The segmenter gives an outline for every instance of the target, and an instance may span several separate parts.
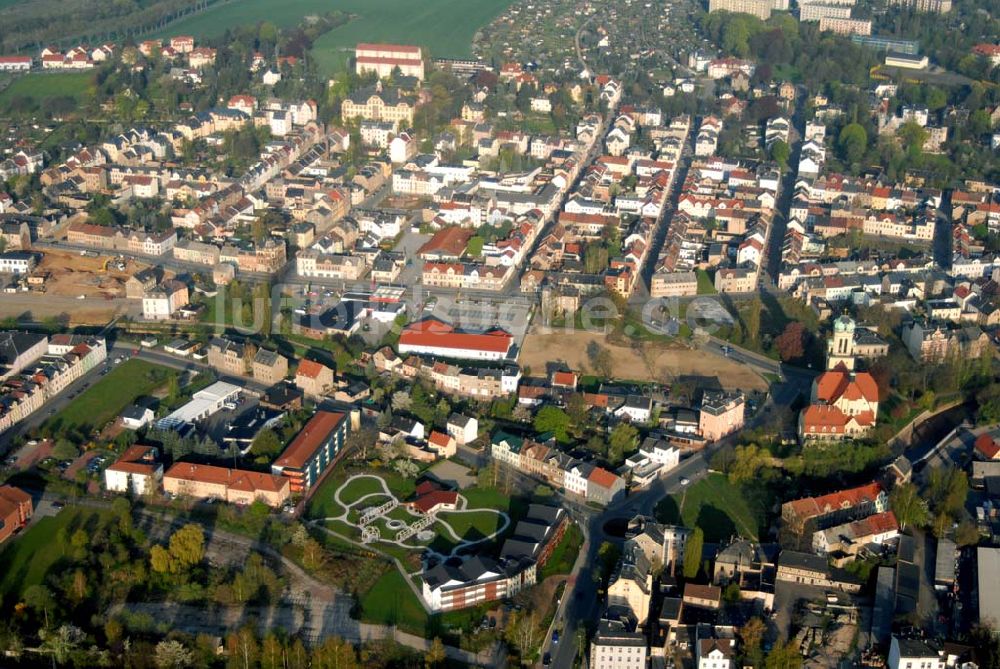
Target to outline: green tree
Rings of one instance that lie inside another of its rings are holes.
[[[195,661],[195,657],[194,653],[178,640],[163,640],[156,645],[154,653],[154,659],[157,669],[182,669],[192,666]]]
[[[766,465],[768,453],[755,444],[736,446],[734,453],[734,459],[729,468],[728,478],[734,485],[752,481],[757,478],[759,472]]]
[[[852,123],[845,126],[840,132],[838,138],[838,145],[845,160],[851,163],[856,163],[860,161],[866,152],[868,143],[868,138],[867,133],[863,126],[857,123]]]
[[[248,625],[229,635],[226,643],[228,658],[228,668],[233,669],[251,669],[257,666],[260,656],[260,647],[253,628]]]
[[[533,423],[535,430],[540,433],[551,432],[557,440],[564,443],[569,441],[569,434],[568,432],[571,422],[569,415],[564,411],[557,407],[547,405],[541,408],[535,416]]]
[[[762,656],[762,643],[766,630],[766,626],[762,619],[757,617],[754,617],[749,619],[745,625],[738,630],[738,634],[743,645],[744,656],[748,659],[753,666],[760,667]]]
[[[610,464],[617,467],[623,463],[626,455],[635,448],[638,442],[638,431],[635,427],[628,423],[623,422],[617,425],[613,428],[609,437],[609,446],[608,457]]]
[[[783,644],[776,644],[766,658],[765,665],[765,669],[801,669],[802,665],[802,656],[794,640],[790,640]]]
[[[696,527],[692,532],[685,546],[683,564],[683,576],[687,579],[692,579],[696,578],[701,567],[703,549],[704,545],[704,532],[700,527]]]
[[[968,519],[961,521],[955,531],[955,542],[960,546],[973,546],[979,543],[980,535],[979,531],[975,523]]]
[[[157,545],[152,548],[150,554],[151,566],[156,572],[175,574],[186,571],[191,567],[201,562],[204,557],[204,532],[200,525],[189,523],[175,532],[170,538],[168,548]]]
[[[251,445],[251,453],[256,456],[271,460],[281,452],[283,445],[277,434],[272,429],[264,429],[255,437]]]
[[[949,515],[955,517],[962,513],[969,491],[968,478],[965,472],[954,467],[936,467],[931,469],[928,478],[928,495],[933,509],[936,513]]]
[[[316,669],[355,669],[360,666],[354,647],[349,643],[338,637],[327,637],[321,645],[314,649],[312,666]]]
[[[441,665],[447,658],[444,645],[439,637],[435,637],[432,642],[431,646],[425,654],[424,659],[426,669],[432,669]]]
[[[790,147],[784,140],[777,140],[772,145],[770,151],[771,158],[780,165],[783,169],[787,169],[787,162],[790,156]]]
[[[925,525],[928,519],[928,510],[925,502],[914,484],[908,482],[897,485],[890,495],[890,507],[893,511],[902,529],[911,526],[917,527]]]

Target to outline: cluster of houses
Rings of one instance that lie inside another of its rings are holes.
[[[53,45],[42,48],[37,59],[29,55],[16,55],[0,56],[0,71],[27,72],[37,67],[46,70],[83,70],[92,69],[118,55],[122,49],[111,41],[94,47],[83,44],[74,46],[63,52]],[[210,47],[196,45],[195,38],[191,36],[176,36],[165,40],[146,40],[137,45],[138,51],[147,58],[185,63],[191,70],[198,71],[215,64],[216,50]]]
[[[529,260],[531,269],[522,276],[520,288],[523,293],[543,290],[543,300],[551,303],[550,316],[576,312],[581,297],[604,290],[628,297],[638,284],[641,269],[647,260],[657,226],[665,214],[679,159],[688,130],[689,118],[680,117],[666,124],[659,109],[623,106],[604,138],[605,154],[598,157],[588,166],[558,215],[557,224],[541,241]],[[577,128],[578,136],[595,132],[586,117]],[[640,130],[653,144],[638,144],[634,138]]]
[[[690,296],[698,293],[697,271],[715,268],[714,285],[716,290],[725,293],[746,293],[756,289],[765,257],[780,177],[776,167],[770,164],[708,157],[693,162],[687,176],[651,284],[651,295],[658,297]]]
[[[38,410],[77,379],[107,359],[107,348],[104,338],[62,334],[49,336],[18,331],[1,331],[0,336],[0,431],[8,429]]]

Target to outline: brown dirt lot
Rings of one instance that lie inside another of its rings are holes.
[[[587,354],[588,344],[596,342],[610,350],[615,377],[621,379],[670,383],[675,377],[691,375],[696,376],[717,377],[723,387],[747,391],[757,389],[766,390],[767,384],[763,378],[748,368],[725,358],[690,349],[683,346],[645,343],[643,354],[632,348],[611,343],[604,334],[583,332],[564,332],[541,334],[531,332],[525,337],[519,359],[521,367],[530,367],[534,375],[543,374],[548,362],[563,362],[572,369],[590,373],[594,371]]]
[[[45,288],[47,294],[74,297],[83,294],[88,297],[124,297],[124,284],[128,277],[143,266],[128,259],[124,273],[109,267],[108,271],[104,271],[104,266],[109,257],[101,255],[97,257],[81,256],[78,252],[60,251],[46,251],[38,270],[50,273]]]

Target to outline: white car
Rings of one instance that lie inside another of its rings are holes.
[[[681,477],[679,480],[679,484],[682,486],[687,486],[690,482],[690,480],[686,477]]]

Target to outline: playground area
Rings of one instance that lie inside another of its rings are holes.
[[[335,491],[333,497],[340,514],[317,519],[325,527],[360,543],[399,548],[442,559],[454,556],[480,544],[492,541],[509,527],[511,520],[506,512],[490,508],[470,508],[468,499],[460,493],[444,492],[436,497],[431,497],[431,507],[401,501],[382,477],[375,474],[355,474],[342,483]]]

